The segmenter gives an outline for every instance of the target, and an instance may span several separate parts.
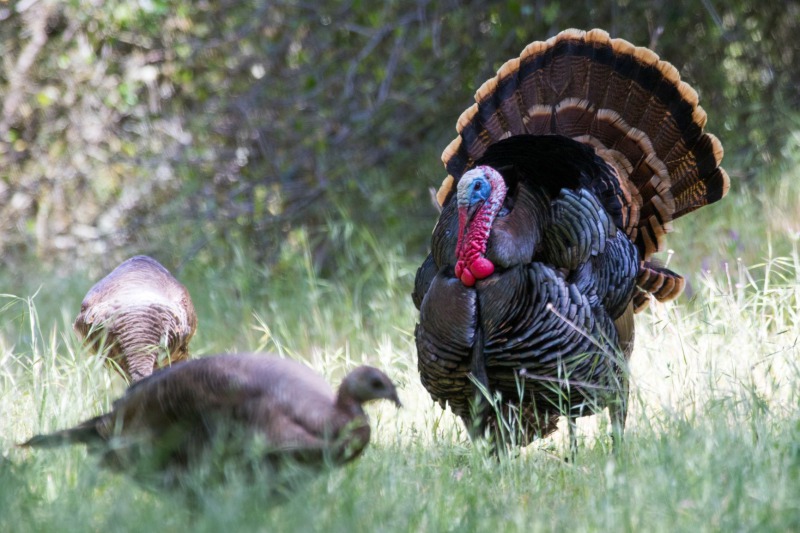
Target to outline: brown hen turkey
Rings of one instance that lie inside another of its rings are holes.
[[[96,352],[107,346],[108,363],[132,383],[152,374],[155,369],[188,359],[189,355],[188,345],[197,327],[197,317],[188,290],[163,266],[153,258],[141,255],[126,260],[91,288],[83,300],[80,312],[74,321],[74,329]]]
[[[441,156],[448,173],[437,195],[442,210],[432,235],[431,252],[417,272],[413,299],[421,315],[415,332],[421,381],[433,398],[460,416],[473,436],[498,428],[498,412],[522,445],[553,432],[561,415],[573,420],[608,407],[615,436],[623,436],[629,390],[626,364],[633,347],[633,313],[646,307],[651,297],[664,302],[681,294],[684,278],[653,261],[650,256],[662,249],[673,220],[726,196],[730,179],[719,165],[724,151],[716,137],[703,131],[707,119],[694,90],[681,80],[676,69],[646,48],[636,47],[601,30],[567,30],[545,42],[534,42],[476,91],[475,103],[457,120],[458,135]],[[495,404],[485,399],[501,397]]]
[[[104,466],[132,473],[136,477],[146,477],[168,486],[205,467],[218,477],[229,467],[243,466],[241,462],[248,459],[279,470],[288,461],[314,469],[326,464],[337,465],[353,460],[361,454],[370,441],[370,427],[362,404],[384,398],[400,406],[395,386],[385,374],[374,367],[360,366],[345,376],[336,394],[321,376],[304,364],[260,353],[240,353],[205,357],[156,371],[150,376],[132,385],[109,412],[88,420],[72,428],[32,437],[20,447],[51,447],[77,443],[85,444],[101,456]]]

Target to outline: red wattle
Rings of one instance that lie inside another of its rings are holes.
[[[469,265],[469,269],[474,277],[474,278],[479,279],[483,279],[489,276],[494,272],[495,268],[492,262],[484,257],[478,257]]]
[[[465,268],[461,274],[460,279],[465,286],[470,287],[474,286],[476,280],[475,278],[468,268]]]
[[[461,275],[464,270],[465,263],[461,260],[458,260],[455,266],[455,273],[456,277],[460,279]]]

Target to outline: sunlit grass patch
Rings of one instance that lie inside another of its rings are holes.
[[[404,408],[370,405],[374,439],[362,458],[349,466],[319,475],[286,500],[272,502],[258,486],[211,487],[200,508],[190,509],[180,496],[146,490],[124,475],[103,471],[83,447],[33,451],[16,450],[13,445],[36,433],[75,423],[108,408],[125,387],[123,381],[87,352],[71,331],[72,300],[66,299],[56,307],[38,303],[38,295],[3,298],[0,315],[5,324],[0,339],[0,525],[14,524],[13,531],[157,530],[190,528],[200,531],[306,530],[311,531],[521,531],[563,529],[676,531],[793,529],[800,518],[800,403],[799,395],[800,283],[796,242],[788,255],[770,258],[752,266],[732,260],[727,268],[712,268],[697,278],[693,300],[654,306],[637,317],[636,346],[631,362],[632,397],[626,436],[619,455],[612,454],[607,414],[580,419],[576,462],[564,462],[569,452],[564,422],[560,431],[517,452],[493,456],[485,445],[471,443],[459,419],[433,403],[418,379],[413,331],[416,313],[407,294],[415,264],[395,256],[391,276],[377,268],[357,290],[322,279],[300,261],[293,288],[277,288],[265,271],[243,262],[224,274],[205,273],[200,284],[190,271],[187,283],[195,295],[201,285],[199,343],[191,348],[199,357],[231,349],[267,350],[308,362],[335,386],[346,371],[363,362],[383,368],[398,385]],[[251,288],[231,301],[239,286]]]

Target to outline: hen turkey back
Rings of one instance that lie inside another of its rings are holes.
[[[653,253],[663,250],[673,220],[724,197],[730,180],[720,165],[723,152],[719,139],[703,131],[707,120],[694,90],[681,79],[676,69],[646,48],[636,47],[601,30],[567,30],[544,42],[534,42],[479,88],[473,105],[457,120],[458,135],[441,155],[448,174],[437,195],[443,210],[432,234],[431,252],[418,271],[412,298],[421,315],[415,332],[421,381],[433,398],[459,415],[474,435],[497,423],[494,413],[481,406],[479,388],[502,397],[500,413],[516,416],[524,441],[554,432],[559,415],[584,416],[608,406],[614,427],[622,434],[627,411],[628,382],[625,368],[633,346],[633,313],[646,307],[652,297],[664,302],[678,296],[685,285],[682,276],[649,261]]]

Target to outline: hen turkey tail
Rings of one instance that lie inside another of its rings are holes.
[[[610,184],[620,193],[608,200],[607,212],[621,213],[615,221],[637,246],[643,261],[665,247],[665,234],[671,231],[672,220],[722,198],[729,190],[729,178],[720,165],[724,150],[716,137],[703,131],[707,115],[699,105],[697,92],[680,79],[677,69],[649,49],[634,46],[623,39],[613,39],[603,30],[586,31],[565,30],[546,42],[534,42],[527,46],[520,56],[505,63],[494,77],[484,83],[475,94],[476,103],[463,113],[457,123],[458,135],[443,152],[442,159],[449,174],[436,196],[441,204],[465,171],[471,168],[490,146],[506,138],[525,134],[566,136],[590,146],[616,171],[618,184]],[[672,299],[679,294],[684,281],[677,274],[669,273],[679,289],[653,292],[658,300]],[[639,274],[641,288],[650,292],[643,284],[652,273],[644,262]]]
[[[76,443],[91,444],[98,443],[104,440],[98,430],[98,423],[101,422],[102,415],[86,421],[75,427],[48,434],[44,434],[36,435],[24,442],[17,445],[19,447],[52,448]]]

